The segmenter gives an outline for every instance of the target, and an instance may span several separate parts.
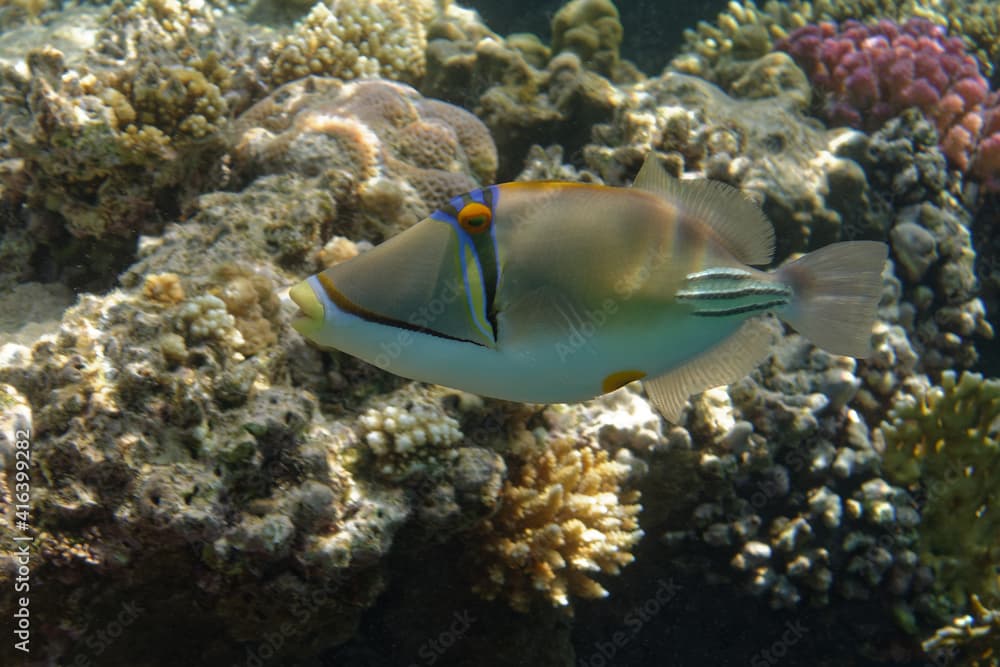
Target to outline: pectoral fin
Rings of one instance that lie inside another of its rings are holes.
[[[667,420],[673,423],[678,422],[688,397],[712,387],[728,384],[745,376],[757,366],[768,354],[773,344],[773,334],[765,321],[755,318],[744,323],[734,334],[706,352],[683,365],[653,379],[642,381],[649,399]]]

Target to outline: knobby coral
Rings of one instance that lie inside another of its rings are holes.
[[[937,128],[941,148],[953,166],[963,172],[970,171],[980,179],[992,183],[1000,166],[1000,134],[992,127],[985,127],[988,113],[991,121],[995,111],[989,111],[989,85],[980,71],[978,61],[967,51],[961,39],[948,35],[945,29],[925,19],[912,18],[901,25],[885,19],[872,26],[849,20],[840,26],[830,23],[804,26],[778,42],[776,47],[788,52],[806,72],[814,85],[825,97],[824,114],[831,123],[875,130],[910,107],[917,107]]]
[[[424,74],[427,37],[427,24],[435,14],[434,4],[429,0],[332,0],[317,3],[292,33],[275,42],[271,47],[270,57],[262,65],[273,81],[279,84],[313,75],[337,76],[346,80],[378,76],[415,83]]]

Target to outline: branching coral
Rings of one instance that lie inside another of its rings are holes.
[[[922,491],[925,497],[920,533],[921,559],[936,568],[936,587],[956,608],[964,608],[971,594],[977,594],[990,604],[1000,600],[1000,579],[997,574],[1000,559],[1000,468],[1000,380],[984,380],[980,375],[966,372],[959,378],[951,371],[944,371],[940,386],[928,386],[925,380],[911,380],[890,411],[890,421],[881,425],[875,435],[884,448],[884,466],[891,479]]]
[[[502,594],[515,610],[527,611],[536,596],[545,597],[553,606],[570,606],[570,595],[585,598],[605,597],[608,592],[592,577],[598,573],[615,574],[634,559],[630,550],[642,536],[637,519],[640,509],[638,492],[624,489],[623,484],[629,473],[627,466],[609,459],[608,454],[591,443],[563,435],[548,438],[541,452],[533,452],[503,487],[500,510],[479,527],[480,541],[475,558],[483,578],[473,588],[489,600]]]

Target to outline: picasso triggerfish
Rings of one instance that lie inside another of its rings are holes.
[[[768,355],[774,340],[762,318],[772,312],[822,348],[836,354],[867,357],[887,250],[884,242],[858,241],[831,244],[767,272],[750,267],[770,264],[775,240],[773,227],[757,206],[734,188],[711,181],[680,181],[668,175],[654,158],[648,158],[630,188],[559,182],[515,182],[481,188],[452,199],[446,207],[369,251],[334,266],[292,287],[289,294],[301,311],[293,327],[317,344],[339,349],[393,373],[486,396],[524,402],[576,402],[641,379],[649,398],[667,419],[677,422],[689,395],[742,378]]]

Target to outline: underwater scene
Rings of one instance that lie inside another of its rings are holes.
[[[1000,4],[992,0],[189,0],[0,0],[0,667],[286,667],[1000,666],[1000,208]]]

